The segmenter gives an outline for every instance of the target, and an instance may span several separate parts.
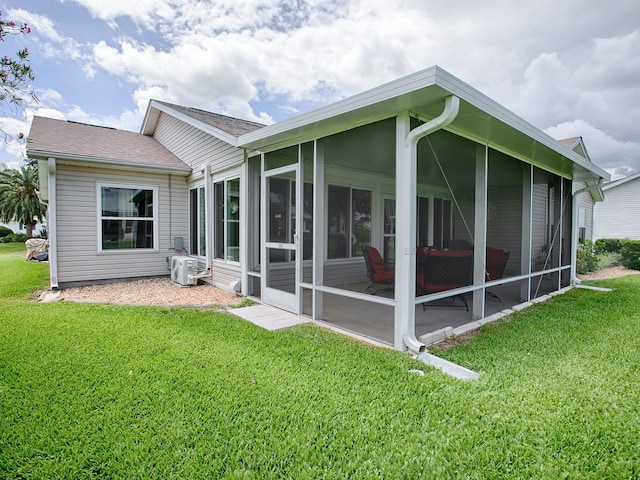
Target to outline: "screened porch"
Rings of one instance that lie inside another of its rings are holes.
[[[416,337],[446,327],[457,327],[559,289],[570,284],[572,203],[570,180],[449,131],[439,130],[418,142],[415,205],[415,239],[409,247],[397,247],[397,176],[405,174],[397,165],[398,118],[392,117],[310,141],[249,158],[247,181],[249,211],[248,228],[248,294],[314,319],[394,346],[394,327],[398,300],[410,296],[414,306]],[[387,269],[393,269],[398,255],[412,256],[413,267],[409,273],[412,288],[402,292],[393,281],[389,288],[372,295],[364,255],[365,247],[374,247],[380,254]],[[437,260],[443,262],[457,256],[466,257],[463,265],[449,268],[458,269],[458,284],[443,289],[433,266]],[[423,121],[414,115],[409,119],[412,130]],[[287,298],[295,303],[278,305],[279,298]],[[266,298],[273,291],[285,295]],[[496,269],[496,258],[503,262]]]

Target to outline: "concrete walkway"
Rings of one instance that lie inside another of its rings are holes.
[[[265,305],[255,305],[246,307],[227,309],[228,312],[249,321],[254,324],[268,330],[276,330],[310,322],[309,320],[271,306]]]

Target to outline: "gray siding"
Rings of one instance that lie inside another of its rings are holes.
[[[214,261],[212,268],[212,277],[210,281],[213,285],[224,290],[228,291],[230,290],[229,285],[231,281],[241,279],[240,265],[228,264]]]
[[[357,259],[352,259],[339,262],[333,261],[329,262],[325,262],[324,269],[324,284],[327,286],[336,286],[365,281],[368,279],[364,257]]]
[[[188,234],[187,211],[187,186],[185,177],[171,175],[171,193],[169,193],[169,175],[122,171],[71,166],[59,164],[57,169],[56,202],[57,220],[58,277],[60,285],[75,282],[89,282],[110,279],[165,275],[169,275],[165,257],[181,253],[172,249],[173,237],[181,236],[186,239]],[[110,182],[116,184],[131,184],[158,188],[158,251],[98,252],[97,226],[98,216],[96,201],[96,182]],[[171,195],[171,206],[168,204]]]
[[[636,240],[640,239],[640,177],[615,186],[604,191],[605,197],[604,202],[595,203],[594,219],[594,240],[601,238],[626,238]]]
[[[522,206],[522,185],[517,186],[505,186],[501,188],[491,188],[488,199],[496,209],[496,217],[487,221],[487,247],[498,248],[510,252],[508,263],[504,275],[515,275],[520,274],[521,266],[522,232],[523,215]]]
[[[194,176],[200,176],[200,170],[209,163],[213,172],[227,167],[242,161],[244,157],[243,151],[231,145],[185,123],[169,115],[161,113],[154,136],[157,140],[176,156],[192,167]]]
[[[547,254],[547,246],[548,207],[548,186],[545,184],[534,184],[532,195],[532,231],[531,246],[532,268],[533,271],[541,270],[544,265]]]

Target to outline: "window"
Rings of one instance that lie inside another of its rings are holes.
[[[384,201],[384,218],[383,241],[383,256],[386,262],[394,262],[395,258],[395,246],[396,224],[396,209],[395,200],[387,198]]]
[[[215,231],[214,236],[215,240],[214,255],[216,259],[238,262],[240,258],[240,178],[234,178],[214,183],[214,194],[215,210],[214,227]]]
[[[433,230],[434,234],[433,241],[434,245],[441,249],[448,248],[450,240],[452,239],[452,204],[451,200],[442,199],[438,198],[434,198]]]
[[[372,195],[370,191],[329,185],[328,190],[328,258],[339,258],[358,257],[363,255],[363,248],[371,243],[371,202]]]
[[[586,239],[586,229],[587,223],[586,216],[587,212],[586,207],[579,207],[578,214],[579,241],[582,241]]]
[[[206,256],[206,223],[205,218],[206,214],[205,197],[205,187],[198,187],[190,190],[190,253],[193,255]]]
[[[157,213],[154,207],[157,203],[157,188],[151,188],[143,189],[135,187],[98,184],[98,203],[100,222],[99,220],[98,237],[99,251],[110,250],[157,249],[156,240]]]

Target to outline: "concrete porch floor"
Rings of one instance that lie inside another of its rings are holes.
[[[323,293],[322,317],[317,319],[332,326],[393,346],[394,328],[393,307],[332,294]],[[476,321],[459,298],[447,298],[425,304],[425,309],[420,305],[415,306],[415,319],[416,337],[420,337],[448,327],[455,328]],[[500,301],[490,295],[486,295],[484,319],[522,303],[519,282],[509,284],[493,287],[487,290],[498,295]],[[341,285],[340,289],[362,292],[366,289],[367,283]],[[552,291],[550,281],[543,281],[537,295],[539,297]],[[304,299],[304,315],[311,316],[311,296],[309,292]],[[468,293],[466,297],[471,311],[472,294]],[[392,297],[393,291],[378,296]]]

